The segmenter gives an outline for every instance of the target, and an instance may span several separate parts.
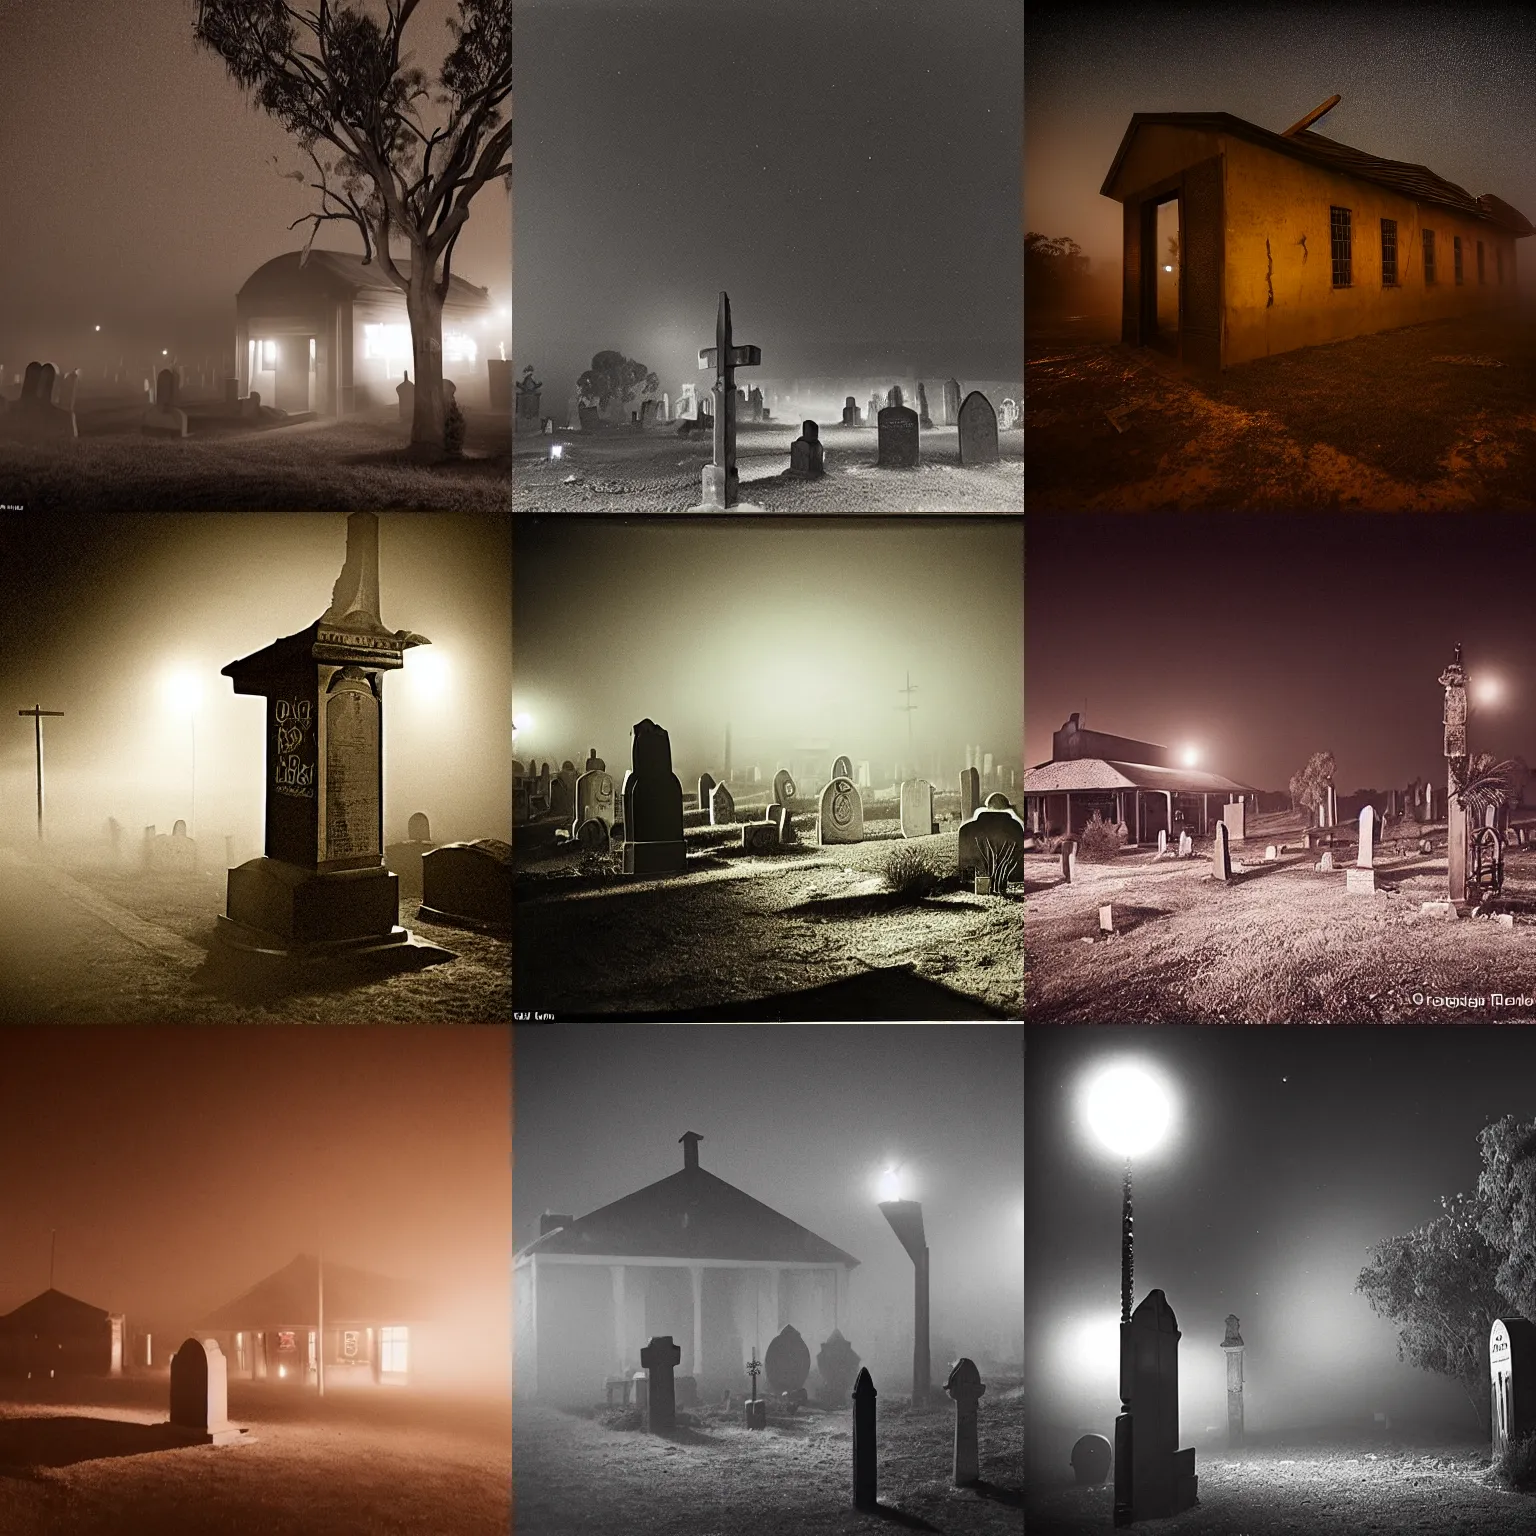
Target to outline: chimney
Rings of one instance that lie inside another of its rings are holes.
[[[684,1146],[684,1170],[695,1170],[699,1167],[698,1156],[698,1143],[703,1139],[701,1135],[690,1131],[686,1133],[679,1140]]]
[[[546,1211],[540,1217],[540,1236],[572,1224],[574,1218],[568,1214],[557,1214]]]

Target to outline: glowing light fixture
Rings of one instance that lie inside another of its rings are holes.
[[[881,1176],[880,1185],[880,1195],[882,1201],[898,1201],[901,1197],[901,1182],[899,1170],[895,1166],[887,1168]]]
[[[1173,267],[1170,265],[1165,265],[1164,271],[1170,273],[1173,271]]]
[[[162,349],[162,356],[168,356],[168,349]]]
[[[550,451],[550,459],[557,460],[563,458],[563,445],[559,444],[551,444]]]
[[[448,691],[451,677],[449,659],[438,647],[415,647],[406,652],[404,673],[414,692],[419,698],[435,701],[445,696]]]
[[[96,332],[100,332],[102,328],[101,325],[98,324],[93,327]]]
[[[1149,1150],[1163,1138],[1172,1119],[1172,1102],[1161,1080],[1136,1063],[1122,1062],[1107,1066],[1088,1082],[1082,1105],[1089,1128],[1109,1150],[1127,1158]]]
[[[1193,767],[1199,763],[1199,751],[1193,747],[1187,747],[1182,752],[1181,759],[1184,766]]]
[[[533,722],[531,716],[525,712],[514,715],[513,724],[515,730],[525,730],[531,727]]]
[[[1497,703],[1502,696],[1503,686],[1499,679],[1490,677],[1480,678],[1476,686],[1476,697],[1478,702],[1486,704]]]
[[[200,706],[203,693],[202,681],[195,673],[187,669],[175,669],[165,674],[161,682],[162,697],[169,708],[178,713],[192,713]]]
[[[280,1378],[286,1378],[286,1367],[280,1364],[278,1373]]]

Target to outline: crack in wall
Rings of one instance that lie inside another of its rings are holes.
[[[1273,283],[1272,278],[1273,265],[1270,241],[1266,236],[1266,257],[1267,261],[1266,280],[1268,288],[1268,296],[1266,308],[1273,307],[1274,301]]]

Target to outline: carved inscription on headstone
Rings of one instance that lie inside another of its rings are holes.
[[[312,700],[305,698],[276,698],[272,707],[273,735],[273,789],[276,794],[313,799],[315,794],[316,749]]]
[[[326,701],[326,859],[333,860],[381,856],[379,704],[364,679],[343,681]]]

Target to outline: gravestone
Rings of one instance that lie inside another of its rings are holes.
[[[27,365],[19,398],[13,407],[5,409],[0,405],[0,422],[7,436],[48,439],[79,436],[72,401],[67,407],[55,401],[56,370],[53,365],[33,361]]]
[[[647,718],[634,726],[632,733],[632,768],[622,783],[623,819],[625,828],[624,873],[632,875],[656,875],[682,873],[686,867],[681,785],[672,770],[669,735],[665,730]]]
[[[597,756],[595,747],[589,749],[589,755],[584,764],[583,772],[602,771],[606,769],[606,762]]]
[[[415,404],[415,387],[408,370],[403,373],[402,382],[396,386],[399,419],[401,423],[409,425],[413,423]]]
[[[237,692],[266,698],[266,790],[264,855],[229,871],[227,914],[218,920],[223,943],[248,955],[321,958],[344,946],[349,952],[407,948],[418,965],[453,958],[449,951],[425,944],[398,925],[398,879],[384,865],[382,835],[382,674],[402,667],[405,649],[429,642],[408,630],[387,630],[379,615],[378,526],[375,513],[354,513],[347,518],[347,555],[327,610],[314,624],[222,668]]]
[[[430,841],[430,825],[428,816],[421,812],[415,812],[409,817],[407,831],[408,841]]]
[[[711,773],[706,772],[700,776],[697,784],[696,801],[698,808],[708,814],[709,797],[717,782]]]
[[[1226,1332],[1221,1347],[1226,1356],[1228,1416],[1228,1449],[1240,1449],[1244,1442],[1243,1370],[1245,1346],[1239,1330],[1239,1318],[1234,1314],[1229,1314],[1226,1320]]]
[[[938,829],[933,816],[934,790],[932,784],[922,779],[907,780],[901,785],[899,795],[899,823],[902,836],[907,839],[933,835]]]
[[[729,298],[724,290],[718,297],[716,346],[699,350],[699,369],[714,368],[716,375],[713,392],[715,402],[712,462],[703,468],[700,509],[725,510],[738,504],[738,477],[736,463],[736,418],[738,397],[734,370],[740,366],[760,366],[762,353],[757,346],[737,346],[733,344]]]
[[[1102,1484],[1108,1476],[1112,1461],[1112,1450],[1109,1440],[1104,1436],[1090,1433],[1081,1436],[1073,1446],[1070,1461],[1078,1486],[1097,1486]]]
[[[825,1388],[824,1398],[840,1402],[850,1390],[861,1359],[839,1330],[835,1329],[819,1350],[816,1359],[816,1368]]]
[[[422,896],[422,857],[437,846],[431,839],[429,819],[425,813],[415,812],[408,818],[407,841],[387,846],[385,850],[386,864],[399,878],[401,891],[418,899]],[[520,765],[514,763],[514,801],[519,791]],[[526,819],[526,790],[522,797],[524,806],[523,819]]]
[[[710,826],[721,826],[734,823],[737,819],[732,794],[725,784],[716,784],[710,791],[707,804]]]
[[[788,806],[796,797],[796,785],[787,770],[781,769],[776,772],[773,782],[773,799],[775,804]]]
[[[960,781],[961,820],[968,819],[976,810],[980,803],[980,782],[978,770],[972,766],[962,770]]]
[[[1194,1450],[1178,1450],[1178,1343],[1181,1336],[1173,1313],[1161,1289],[1153,1289],[1121,1329],[1121,1390],[1129,1411],[1116,1419],[1115,1520],[1120,1525],[1123,1511],[1134,1521],[1167,1517],[1193,1505],[1198,1497]]]
[[[852,395],[846,397],[841,418],[841,424],[845,427],[857,427],[860,423],[860,411]]]
[[[832,769],[833,777],[853,778],[853,766],[850,758],[846,755],[840,755],[835,759]]]
[[[866,1366],[860,1367],[852,1392],[853,1410],[852,1452],[853,1472],[853,1503],[856,1508],[867,1511],[877,1510],[876,1390]]]
[[[1265,854],[1264,856],[1266,861],[1273,862],[1277,860],[1279,851],[1276,845],[1271,844],[1266,846]]]
[[[608,848],[616,818],[614,779],[603,769],[589,769],[577,779],[575,805],[572,827],[573,835],[580,844],[592,852]]]
[[[512,845],[495,839],[477,839],[472,841],[447,843],[422,855],[422,902],[418,912],[426,919],[494,929],[510,927],[512,916]]]
[[[1225,804],[1222,809],[1222,819],[1227,828],[1230,842],[1238,843],[1245,841],[1246,815],[1246,802],[1238,801]]]
[[[961,464],[965,466],[998,463],[1000,459],[996,413],[988,398],[979,391],[972,391],[961,405],[959,413],[959,455]]]
[[[1160,859],[1166,855],[1167,849],[1167,833],[1166,829],[1159,829],[1158,833],[1156,857]]]
[[[919,380],[917,388],[919,423],[921,428],[930,429],[934,426],[930,416],[928,403],[923,383]]]
[[[867,407],[865,425],[873,427],[877,425],[878,417],[882,404],[879,396],[872,394]]]
[[[1007,797],[1000,792],[995,792],[988,795],[985,804],[986,808],[998,810],[1009,810],[1013,808]]]
[[[1184,830],[1180,834],[1178,849],[1178,858],[1184,858],[1191,857],[1193,849],[1192,838],[1188,831]]]
[[[648,1428],[653,1431],[675,1428],[675,1395],[674,1370],[681,1358],[681,1349],[670,1336],[653,1336],[640,1353],[641,1363],[648,1371]]]
[[[960,387],[957,381],[951,378],[945,381],[943,387],[943,423],[947,426],[954,426],[958,424],[960,407]]]
[[[993,894],[1003,894],[1012,879],[1021,875],[1024,848],[1028,833],[1022,820],[1014,811],[983,808],[960,824],[958,831],[957,871],[962,875],[968,872],[991,877],[993,884]],[[1064,853],[1064,869],[1069,870],[1076,852],[1075,842]]]
[[[1372,869],[1375,837],[1375,815],[1374,808],[1368,804],[1361,809],[1358,819],[1357,867],[1364,869]]]
[[[823,447],[819,439],[819,426],[814,420],[804,420],[802,424],[802,436],[791,443],[789,476],[798,479],[814,479],[825,475]]]
[[[1490,1331],[1489,1350],[1491,1385],[1492,1456],[1496,1463],[1510,1443],[1536,1431],[1536,1323],[1517,1317],[1503,1317],[1495,1320]]]
[[[856,786],[849,777],[837,775],[827,785],[820,796],[818,820],[818,838],[821,845],[856,843],[863,841],[863,822],[862,799]]]
[[[878,439],[877,466],[903,469],[919,467],[918,417],[915,412],[903,406],[893,405],[880,410],[878,414]]]
[[[802,1337],[792,1326],[786,1325],[768,1346],[764,1356],[764,1366],[770,1391],[774,1393],[784,1393],[803,1388],[809,1373],[811,1362],[809,1350]]]
[[[568,763],[549,781],[549,814],[563,821],[571,820],[575,807],[575,790],[578,776]]]
[[[979,1398],[986,1392],[975,1363],[963,1356],[952,1369],[946,1382],[945,1390],[954,1402],[956,1410],[953,1461],[953,1482],[955,1486],[971,1486],[979,1480],[978,1432],[977,1427]]]
[[[798,845],[799,838],[794,826],[792,813],[789,805],[773,805],[768,808],[768,819],[777,829],[779,846]]]
[[[772,854],[778,850],[780,842],[778,826],[772,821],[742,823],[742,848],[745,853],[756,855]]]
[[[200,1340],[188,1337],[176,1352],[170,1365],[169,1422],[186,1440],[206,1444],[229,1444],[241,1439],[243,1432],[229,1424],[227,1410],[227,1364],[218,1343],[214,1339]]]
[[[887,391],[886,403],[887,407],[893,407],[904,408],[905,404],[901,385],[894,385]]]
[[[79,371],[77,367],[59,379],[54,401],[55,406],[59,409],[70,413],[74,412],[79,379]]]
[[[187,836],[186,821],[179,819],[174,823],[172,834],[155,836],[149,846],[149,869],[158,873],[190,874],[196,871],[196,843]]]
[[[141,432],[154,436],[186,437],[188,433],[188,419],[185,411],[178,407],[179,383],[175,372],[168,368],[159,371],[156,381],[155,404],[146,410],[141,420]]]
[[[1332,872],[1334,868],[1333,856],[1331,851],[1325,850],[1322,854],[1317,867],[1322,872]]]
[[[1212,876],[1218,880],[1227,881],[1231,879],[1232,874],[1228,827],[1225,821],[1215,823],[1212,860]]]

